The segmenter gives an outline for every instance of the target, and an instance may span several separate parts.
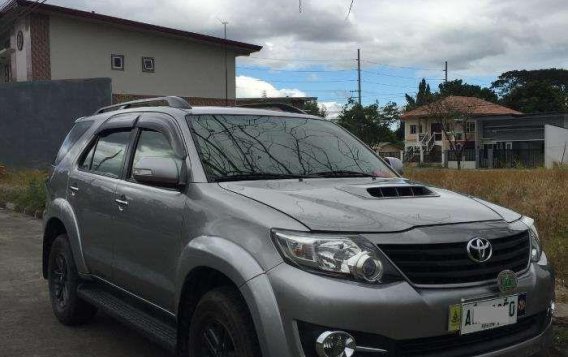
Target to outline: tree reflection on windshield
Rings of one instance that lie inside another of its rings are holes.
[[[347,177],[370,176],[395,177],[394,173],[371,151],[342,129],[329,121],[293,117],[227,115],[196,115],[187,118],[198,147],[203,165],[210,180],[217,181],[233,178],[250,179],[260,179],[302,177]]]

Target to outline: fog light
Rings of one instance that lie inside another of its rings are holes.
[[[326,331],[319,336],[316,342],[316,350],[319,357],[351,357],[355,353],[356,343],[353,337],[349,334],[345,332],[335,331]]]

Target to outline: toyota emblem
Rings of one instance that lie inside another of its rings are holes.
[[[492,256],[493,251],[491,243],[487,239],[476,237],[470,240],[467,244],[467,248],[466,248],[468,255],[473,262],[482,263],[487,262]]]

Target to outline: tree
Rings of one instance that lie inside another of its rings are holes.
[[[351,99],[343,108],[336,122],[343,127],[352,133],[368,145],[373,146],[381,142],[391,142],[397,140],[390,127],[394,123],[400,118],[400,111],[396,103],[389,102],[384,107],[380,107],[377,103],[366,106],[363,106]]]
[[[529,70],[517,70],[506,72],[500,75],[497,80],[492,83],[492,87],[499,95],[501,104],[522,112],[530,113],[533,112],[564,112],[568,111],[568,70],[552,68],[551,69]]]
[[[477,85],[473,85],[465,83],[460,79],[439,84],[439,92],[435,95],[439,98],[443,98],[449,96],[464,96],[475,97],[492,102],[496,103],[498,102],[498,98],[496,94],[493,90],[489,88],[485,88]]]
[[[425,79],[422,79],[418,87],[418,91],[415,98],[405,93],[405,96],[407,103],[404,110],[408,111],[416,108],[430,103],[434,100],[434,96],[431,90],[430,86]]]
[[[318,101],[307,101],[304,105],[302,109],[309,114],[325,118],[326,116],[327,118],[327,111],[325,107],[321,106],[316,102]]]
[[[475,108],[467,104],[467,102],[458,98],[450,98],[446,97],[435,101],[427,105],[428,116],[433,119],[439,124],[443,134],[448,142],[451,150],[456,157],[458,171],[460,168],[464,150],[471,141],[470,136],[467,129],[470,123],[474,123],[473,113]]]

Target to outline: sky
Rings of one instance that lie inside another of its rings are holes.
[[[263,45],[261,52],[237,59],[237,97],[272,96],[315,96],[333,116],[357,89],[357,48],[361,49],[362,100],[365,105],[378,101],[381,106],[390,101],[405,105],[404,94],[415,94],[420,78],[426,78],[434,90],[444,78],[444,61],[448,61],[448,80],[462,79],[468,83],[487,86],[501,73],[513,69],[564,68],[568,66],[568,0],[354,0],[352,10],[348,12],[351,0],[121,0],[48,0],[50,4],[59,5],[217,36],[223,36],[222,21],[228,21],[228,38]]]

